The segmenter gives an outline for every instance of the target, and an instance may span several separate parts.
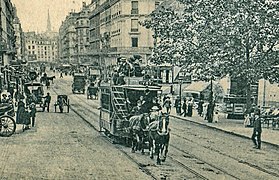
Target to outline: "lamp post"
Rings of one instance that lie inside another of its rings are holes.
[[[180,103],[181,105],[182,93],[182,87],[183,79],[181,78],[179,78],[179,95]]]
[[[213,76],[211,76],[210,81],[210,91],[209,100],[208,111],[207,109],[208,113],[208,118],[207,118],[209,123],[212,123],[213,121],[213,113],[214,109],[213,98]]]

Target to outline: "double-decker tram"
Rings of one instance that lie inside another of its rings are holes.
[[[114,141],[125,140],[130,139],[129,128],[129,119],[131,111],[131,108],[136,106],[138,101],[139,101],[141,96],[145,97],[145,99],[152,99],[160,95],[161,91],[161,86],[147,86],[136,84],[138,85],[132,85],[112,86],[108,84],[106,85],[100,85],[100,108],[99,123],[100,131],[104,131],[104,133],[111,137]],[[148,109],[152,107],[144,107]],[[145,92],[148,91],[148,94]]]

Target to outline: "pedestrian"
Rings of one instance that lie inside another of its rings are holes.
[[[182,112],[181,116],[182,114],[185,118],[187,114],[187,102],[185,98],[182,105],[183,114]]]
[[[25,103],[21,100],[19,100],[18,105],[18,107],[16,113],[16,124],[23,124],[23,119],[21,118],[24,110],[25,110]]]
[[[59,102],[57,102],[59,107],[60,113],[63,113],[64,99],[62,96],[59,96],[58,101]]]
[[[63,78],[63,72],[60,73],[60,78]]]
[[[156,96],[154,99],[153,97],[153,106],[151,107],[155,107],[154,106],[158,107],[161,112],[162,108],[162,107],[160,103],[159,104],[159,100]]]
[[[192,117],[193,111],[193,102],[191,98],[188,102],[188,106],[187,111],[188,109],[187,115],[190,117]]]
[[[216,123],[218,123],[219,119],[219,114],[218,110],[215,110],[214,113],[213,117],[213,121]]]
[[[208,106],[209,103],[203,103],[203,113],[202,113],[205,121],[206,120],[207,120]]]
[[[252,137],[251,137],[253,142],[255,146],[252,148],[261,149],[261,132],[262,134],[261,120],[259,114],[257,114],[259,113],[255,114],[255,118],[253,132]]]
[[[174,107],[176,108],[176,114],[179,115],[181,114],[181,101],[180,96],[176,96],[178,97],[175,99]]]
[[[45,99],[44,103],[43,112],[45,111],[45,107],[47,107],[47,111],[49,112],[49,107],[51,99],[50,93],[47,93],[47,96],[44,97]]]
[[[34,127],[35,125],[35,120],[36,114],[37,110],[36,112],[36,107],[35,103],[31,103],[30,108],[30,112],[31,122],[31,126]]]
[[[198,103],[198,115],[201,116],[202,116],[203,112],[203,105],[204,103],[201,99]]]
[[[171,101],[169,96],[168,95],[165,101],[164,100],[163,107],[167,108],[166,109],[166,112],[169,114],[171,110]]]
[[[46,83],[47,89],[51,88],[50,87],[50,82],[47,78]]]

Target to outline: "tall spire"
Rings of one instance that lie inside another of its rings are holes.
[[[48,8],[48,13],[47,26],[47,32],[51,32],[51,26],[50,17],[49,10]]]

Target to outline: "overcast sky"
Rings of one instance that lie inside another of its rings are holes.
[[[17,10],[18,17],[19,17],[22,25],[23,31],[27,32],[28,31],[35,31],[42,32],[46,31],[47,23],[47,13],[49,8],[50,14],[50,21],[51,19],[52,30],[59,32],[58,31],[60,26],[62,21],[63,21],[69,12],[73,9],[77,12],[81,9],[82,5],[82,2],[86,2],[88,4],[92,1],[90,0],[11,0],[12,3],[16,6]]]

